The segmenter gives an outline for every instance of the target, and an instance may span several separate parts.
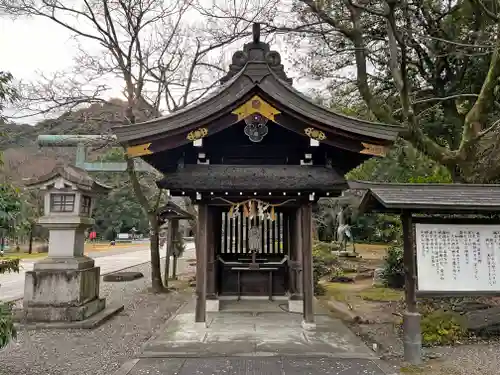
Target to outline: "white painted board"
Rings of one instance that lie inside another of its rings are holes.
[[[418,287],[419,291],[457,292],[484,291],[500,291],[500,225],[471,225],[439,224],[415,224],[416,230],[416,242]]]

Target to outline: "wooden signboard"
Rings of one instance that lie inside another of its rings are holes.
[[[418,292],[500,292],[500,272],[499,268],[500,252],[500,225],[488,224],[484,225],[474,224],[430,224],[416,223],[415,227],[416,231],[416,252],[418,279]]]

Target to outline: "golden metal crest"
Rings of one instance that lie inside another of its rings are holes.
[[[256,95],[253,97],[244,104],[231,112],[238,116],[238,121],[247,118],[253,114],[258,113],[273,122],[276,115],[282,113],[258,96]]]
[[[206,137],[208,134],[208,130],[205,128],[201,128],[197,129],[188,133],[187,138],[188,140],[193,141]]]
[[[362,154],[364,154],[376,156],[386,156],[387,152],[387,148],[385,146],[369,144],[370,143],[362,143],[362,146],[365,148],[359,152]]]
[[[127,148],[126,152],[129,157],[137,157],[147,155],[149,155],[153,153],[149,148],[151,144],[152,143],[144,143],[146,144],[142,144],[128,147]]]
[[[313,139],[320,141],[322,141],[326,139],[326,137],[325,133],[317,129],[310,127],[311,128],[306,128],[304,131],[307,136]]]

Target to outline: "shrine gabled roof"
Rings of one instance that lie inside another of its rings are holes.
[[[292,87],[292,80],[285,74],[279,53],[271,51],[267,43],[260,42],[259,38],[254,36],[254,41],[245,45],[243,51],[235,52],[228,74],[221,79],[222,86],[203,100],[171,114],[142,123],[114,127],[113,130],[119,141],[126,146],[137,146],[138,150],[131,152],[131,156],[141,156],[177,147],[192,140],[196,130],[203,129],[202,137],[222,130],[240,121],[256,108],[254,104],[261,106],[257,111],[270,120],[301,133],[314,138],[311,134],[319,135],[319,140],[331,140],[333,145],[339,136],[350,140],[354,139],[373,145],[389,146],[403,129],[402,127],[366,121],[336,113],[325,107],[319,105]]]
[[[453,213],[500,212],[500,184],[464,184],[456,183],[445,184],[437,183],[415,184],[387,183],[379,183],[356,181],[348,181],[349,189],[367,190],[360,204],[360,210],[366,212],[374,211],[381,212],[400,212],[404,210],[422,213]]]

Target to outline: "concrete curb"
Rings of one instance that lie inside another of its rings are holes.
[[[166,320],[157,331],[160,331],[164,329],[179,313],[190,301],[192,298],[191,296],[190,298],[182,303],[181,304]],[[155,339],[156,339],[155,335],[153,335],[143,344],[142,344],[140,352],[139,357],[141,357],[142,353],[149,343]]]
[[[376,361],[380,358],[369,355],[360,353],[361,354],[353,353],[322,353],[316,352],[290,353],[263,352],[247,353],[228,353],[224,355],[220,353],[200,353],[178,352],[148,352],[140,355],[139,359],[151,359],[155,358],[159,359],[161,358],[165,359],[172,358],[183,358],[187,359],[196,358],[206,359],[211,358],[249,358],[256,357],[254,358],[269,357],[292,358],[299,358],[318,359],[322,358],[337,359],[346,359]]]
[[[110,274],[123,271],[131,268],[146,264],[151,262],[150,259],[149,261],[138,263],[134,265],[115,270],[108,272],[100,274],[100,277]],[[22,297],[15,297],[1,301],[1,302],[6,303],[11,303],[16,302],[23,299],[24,296],[20,296]],[[163,259],[166,257],[162,257],[159,259]]]
[[[138,358],[126,361],[117,371],[112,374],[114,375],[125,375],[129,374],[142,357],[143,358],[141,353],[140,353]],[[180,310],[186,306],[189,302],[189,299],[180,305],[175,311],[175,312],[171,314],[163,324],[162,324],[160,329],[165,327],[173,318],[177,316]],[[141,352],[142,352],[148,343],[156,338],[153,334],[141,347]]]
[[[130,373],[130,372],[135,366],[139,361],[141,359],[135,359],[125,362],[116,372],[115,371],[113,375],[126,375]]]

